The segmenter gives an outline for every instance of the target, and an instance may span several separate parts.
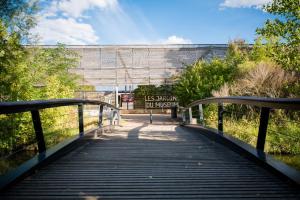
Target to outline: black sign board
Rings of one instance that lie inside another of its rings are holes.
[[[150,96],[145,96],[145,108],[148,109],[153,109],[170,108],[176,106],[178,106],[177,98],[174,96],[155,95],[148,95]]]

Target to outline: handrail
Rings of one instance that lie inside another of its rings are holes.
[[[99,112],[99,127],[102,128],[103,116],[103,107],[106,106],[110,107],[115,110],[117,110],[118,118],[118,124],[120,118],[119,113],[119,109],[112,105],[98,100],[74,99],[54,99],[50,100],[41,100],[29,101],[7,102],[0,102],[0,114],[8,114],[24,112],[31,111],[32,120],[35,132],[39,153],[46,151],[46,146],[45,144],[43,130],[39,110],[49,108],[77,105],[78,107],[78,114],[79,132],[79,136],[83,136],[84,132],[83,113],[83,105],[87,104],[96,105],[100,105]],[[112,119],[111,122],[112,125]]]
[[[76,99],[53,99],[49,100],[41,100],[27,101],[7,102],[0,102],[0,114],[8,114],[17,113],[35,110],[39,110],[41,109],[57,107],[75,105],[86,104],[97,105],[101,105],[110,107],[116,110],[120,110],[119,109],[112,105],[98,100],[94,100]]]
[[[270,112],[270,109],[277,109],[296,110],[300,110],[300,98],[272,98],[256,97],[235,96],[231,96],[227,97],[208,98],[194,101],[186,106],[182,111],[189,110],[189,118],[191,122],[192,116],[192,112],[191,108],[195,106],[199,105],[199,112],[203,120],[203,115],[202,104],[217,103],[218,105],[218,130],[221,134],[223,131],[223,116],[224,110],[223,103],[229,103],[236,104],[249,105],[256,106],[261,108],[260,120],[257,143],[256,148],[259,150],[264,151],[265,142],[268,125],[269,116]],[[183,114],[183,121],[185,122],[186,118]]]
[[[266,137],[268,126],[269,117],[271,109],[299,110],[300,110],[300,98],[271,98],[255,97],[233,96],[228,97],[209,98],[198,100],[193,102],[189,104],[184,108],[182,108],[182,119],[185,125],[188,116],[190,123],[192,120],[192,107],[198,106],[200,122],[203,126],[197,126],[189,125],[189,127],[193,128],[199,128],[202,130],[208,130],[209,134],[203,133],[207,136],[214,139],[218,138],[223,142],[235,148],[241,149],[241,152],[246,154],[264,164],[271,169],[274,170],[284,177],[286,177],[293,182],[300,185],[300,175],[298,171],[284,164],[269,157],[264,151],[266,141]],[[257,139],[255,148],[247,145],[238,139],[234,138],[223,133],[223,115],[226,111],[224,109],[224,103],[247,105],[255,106],[260,108],[260,119]],[[207,129],[204,124],[203,108],[201,104],[208,104],[211,103],[216,103],[218,106],[218,127],[217,131],[211,129]]]
[[[251,105],[261,107],[265,107],[277,109],[293,109],[300,110],[300,98],[273,98],[255,97],[235,96],[231,96],[227,97],[223,97],[209,98],[198,100],[195,101],[187,105],[186,108],[189,108],[200,104],[219,103],[231,103],[236,104]]]
[[[39,154],[24,163],[15,169],[8,173],[3,176],[0,180],[0,190],[8,186],[18,179],[25,175],[29,171],[33,170],[42,163],[49,160],[65,148],[76,142],[84,136],[84,126],[83,105],[89,104],[92,105],[99,105],[99,118],[98,124],[99,128],[103,128],[103,114],[104,106],[110,107],[113,112],[111,114],[110,125],[112,125],[116,113],[118,116],[118,125],[120,120],[120,114],[119,109],[112,105],[105,102],[100,101],[96,100],[74,99],[53,99],[51,100],[20,101],[16,102],[0,102],[0,114],[10,114],[24,112],[31,112],[31,115],[35,133],[36,142],[38,146],[38,150]],[[56,146],[49,149],[46,149],[45,141],[40,113],[40,110],[50,108],[65,106],[74,106],[72,105],[78,106],[78,119],[79,135],[71,139],[69,139],[61,143]]]

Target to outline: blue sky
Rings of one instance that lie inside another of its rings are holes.
[[[260,9],[262,4],[270,2],[272,0],[51,0],[41,2],[42,9],[38,16],[39,22],[33,32],[39,35],[41,44],[55,44],[58,42],[68,44],[174,44],[181,44],[185,43],[202,44],[223,44],[236,38],[244,39],[249,43],[253,43],[255,37],[255,29],[262,26],[266,19],[274,17]]]

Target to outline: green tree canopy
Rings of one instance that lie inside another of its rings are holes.
[[[274,0],[273,2],[264,6],[265,10],[270,13],[278,16],[278,18],[271,20],[266,20],[264,27],[257,29],[258,35],[262,37],[267,43],[272,44],[273,50],[269,52],[269,56],[278,63],[284,68],[290,70],[300,72],[300,1],[296,0]]]
[[[21,37],[22,42],[26,43],[30,42],[33,36],[30,33],[31,28],[33,28],[36,24],[36,19],[35,14],[37,13],[38,9],[38,0],[1,0],[0,3],[0,18],[9,31],[7,32],[13,32],[17,34]]]

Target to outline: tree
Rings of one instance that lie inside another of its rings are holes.
[[[55,48],[48,48],[48,49],[36,47],[31,47],[26,50],[30,53],[27,58],[27,65],[31,67],[28,70],[29,75],[31,78],[31,85],[35,88],[33,92],[32,99],[40,99],[63,98],[70,98],[74,97],[74,93],[78,86],[77,81],[79,77],[69,71],[78,65],[78,55],[74,52],[65,48],[65,45],[60,44]]]
[[[201,60],[196,62],[192,65],[189,65],[180,76],[177,83],[175,87],[175,93],[179,100],[180,105],[184,106],[193,101],[204,98],[210,97],[213,90],[220,88],[223,84],[232,80],[236,73],[236,67],[227,64],[223,60],[215,58],[211,61],[203,61]]]
[[[273,51],[269,52],[269,56],[273,59],[285,69],[300,72],[300,1],[296,0],[274,0],[273,2],[264,6],[264,8],[266,11],[279,17],[273,20],[266,20],[264,27],[256,29],[257,34],[261,36],[267,43],[272,44]]]
[[[21,99],[24,100],[28,100],[29,98],[30,84],[28,84],[30,81],[30,76],[28,76],[28,67],[25,60],[27,53],[25,50],[25,48],[20,45],[20,38],[19,34],[13,33],[9,33],[4,25],[0,19],[0,101],[16,101]]]
[[[70,73],[72,68],[78,65],[78,55],[72,51],[67,49],[63,45],[59,45],[55,48],[44,49],[37,47],[25,47],[21,44],[30,40],[30,30],[35,24],[34,12],[36,11],[36,1],[16,0],[2,0],[0,3],[0,95],[0,101],[14,101],[44,99],[65,98],[73,98],[75,90],[77,89],[77,80],[78,76]],[[0,156],[7,155],[11,152],[21,149],[35,143],[35,139],[30,112],[25,112],[16,114],[0,116]],[[61,107],[56,109],[45,109],[41,111],[41,118],[46,139],[46,144],[51,145],[69,135],[71,131],[76,132],[72,125],[76,125],[75,120],[71,120],[74,116],[74,108],[68,107]],[[61,132],[63,129],[65,134],[52,134]]]
[[[239,72],[239,66],[243,63],[248,60],[248,54],[250,50],[248,45],[242,40],[235,40],[230,42],[226,55],[225,59],[215,58],[209,61],[198,60],[193,65],[188,65],[184,71],[177,78],[177,83],[175,86],[175,93],[179,101],[180,105],[184,106],[193,101],[204,98],[211,97],[212,95],[212,91],[220,88],[224,84],[228,82],[232,82]]]
[[[26,43],[30,42],[31,38],[30,29],[34,27],[36,25],[36,21],[35,14],[37,13],[38,9],[38,0],[1,0],[0,3],[0,18],[4,24],[5,28],[6,26],[8,30],[8,32],[18,34],[22,42]]]

